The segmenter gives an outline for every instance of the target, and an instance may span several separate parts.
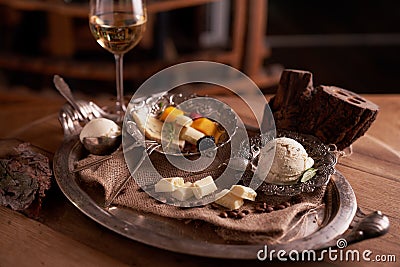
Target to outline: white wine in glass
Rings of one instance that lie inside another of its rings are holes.
[[[143,0],[90,0],[90,7],[89,22],[91,33],[102,47],[114,54],[116,65],[116,83],[117,91],[116,112],[121,115],[121,120],[125,111],[123,81],[123,55],[137,45],[144,34],[147,17],[145,6]]]

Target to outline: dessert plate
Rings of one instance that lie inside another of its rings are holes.
[[[92,186],[82,184],[78,173],[73,173],[74,163],[78,160],[83,158],[87,153],[79,141],[78,136],[69,136],[63,143],[55,155],[53,162],[54,175],[60,188],[65,195],[79,210],[98,223],[115,232],[126,237],[158,248],[186,254],[218,258],[256,259],[258,253],[265,247],[260,244],[237,244],[227,243],[216,236],[211,227],[204,227],[200,230],[190,224],[186,224],[182,221],[149,214],[142,214],[134,210],[116,206],[111,206],[103,209],[104,199],[102,190],[94,190]],[[374,213],[367,216],[357,211],[357,204],[355,195],[349,183],[341,173],[337,172],[330,179],[326,197],[327,201],[324,209],[318,210],[319,224],[314,223],[304,231],[302,236],[298,236],[288,241],[277,244],[268,245],[269,250],[316,250],[336,245],[338,238],[345,237],[348,243],[359,241],[365,238],[377,236],[386,233],[388,226],[387,218],[379,213]],[[361,228],[366,234],[357,236]],[[348,230],[351,224],[353,230]]]

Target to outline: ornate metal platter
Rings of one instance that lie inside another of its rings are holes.
[[[114,206],[103,208],[104,201],[101,190],[93,190],[93,188],[81,183],[78,174],[71,172],[75,161],[85,156],[86,152],[76,136],[72,136],[64,141],[54,157],[54,172],[58,185],[69,200],[81,211],[93,220],[115,232],[131,239],[159,248],[181,253],[210,257],[221,258],[255,259],[258,251],[264,247],[259,244],[227,244],[223,240],[217,239],[210,228],[204,227],[200,230],[190,226],[181,221],[148,214],[142,214],[133,210]],[[356,197],[350,185],[343,175],[338,172],[328,181],[330,185],[326,196],[328,200],[324,208],[319,211],[320,224],[311,224],[316,226],[308,228],[303,235],[285,243],[268,245],[268,249],[283,250],[300,250],[320,249],[330,246],[335,246],[338,238],[344,236],[349,243],[372,237],[369,233],[361,236],[354,234],[361,230],[368,231],[368,227],[364,227],[366,219],[374,229],[380,223],[380,230],[375,232],[375,236],[382,234],[386,231],[388,226],[387,218],[376,212],[353,226],[349,233],[348,229],[355,216],[366,216],[357,212]]]

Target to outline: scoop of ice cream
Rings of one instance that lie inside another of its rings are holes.
[[[305,149],[300,143],[293,139],[285,137],[279,138],[270,141],[275,143],[275,154],[271,166],[270,170],[266,178],[266,182],[278,184],[283,184],[292,183],[298,180],[298,179],[305,170],[313,166],[314,160],[310,157],[308,155]],[[262,160],[258,163],[260,167],[263,163],[264,164]],[[272,157],[260,157],[263,158],[267,159]]]
[[[90,137],[114,136],[121,134],[120,133],[120,128],[114,121],[104,118],[95,118],[97,119],[93,119],[84,126],[80,134],[80,139],[82,143],[83,139],[83,138]]]

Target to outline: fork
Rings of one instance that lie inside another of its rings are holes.
[[[72,136],[77,135],[81,132],[82,128],[81,123],[82,119],[80,115],[82,115],[77,113],[77,112],[71,105],[67,103],[61,109],[59,113],[59,120],[63,129],[63,130],[65,137],[69,137]]]
[[[56,88],[60,93],[77,112],[78,117],[82,121],[87,122],[94,118],[105,118],[110,119],[117,122],[121,119],[119,115],[115,114],[111,114],[105,111],[97,105],[91,101],[77,100],[73,97],[72,93],[70,88],[63,78],[58,75],[54,75],[53,81]]]
[[[116,114],[112,114],[105,111],[100,107],[98,105],[91,101],[85,101],[79,100],[77,104],[82,113],[84,113],[88,118],[90,120],[94,118],[106,118],[112,120],[116,122],[120,119],[120,116]]]
[[[66,103],[61,109],[59,113],[59,120],[63,128],[65,136],[78,135],[82,129],[82,126],[91,120],[95,118],[99,118],[103,116],[89,103],[91,102],[80,100],[75,101],[73,107],[70,103]]]

